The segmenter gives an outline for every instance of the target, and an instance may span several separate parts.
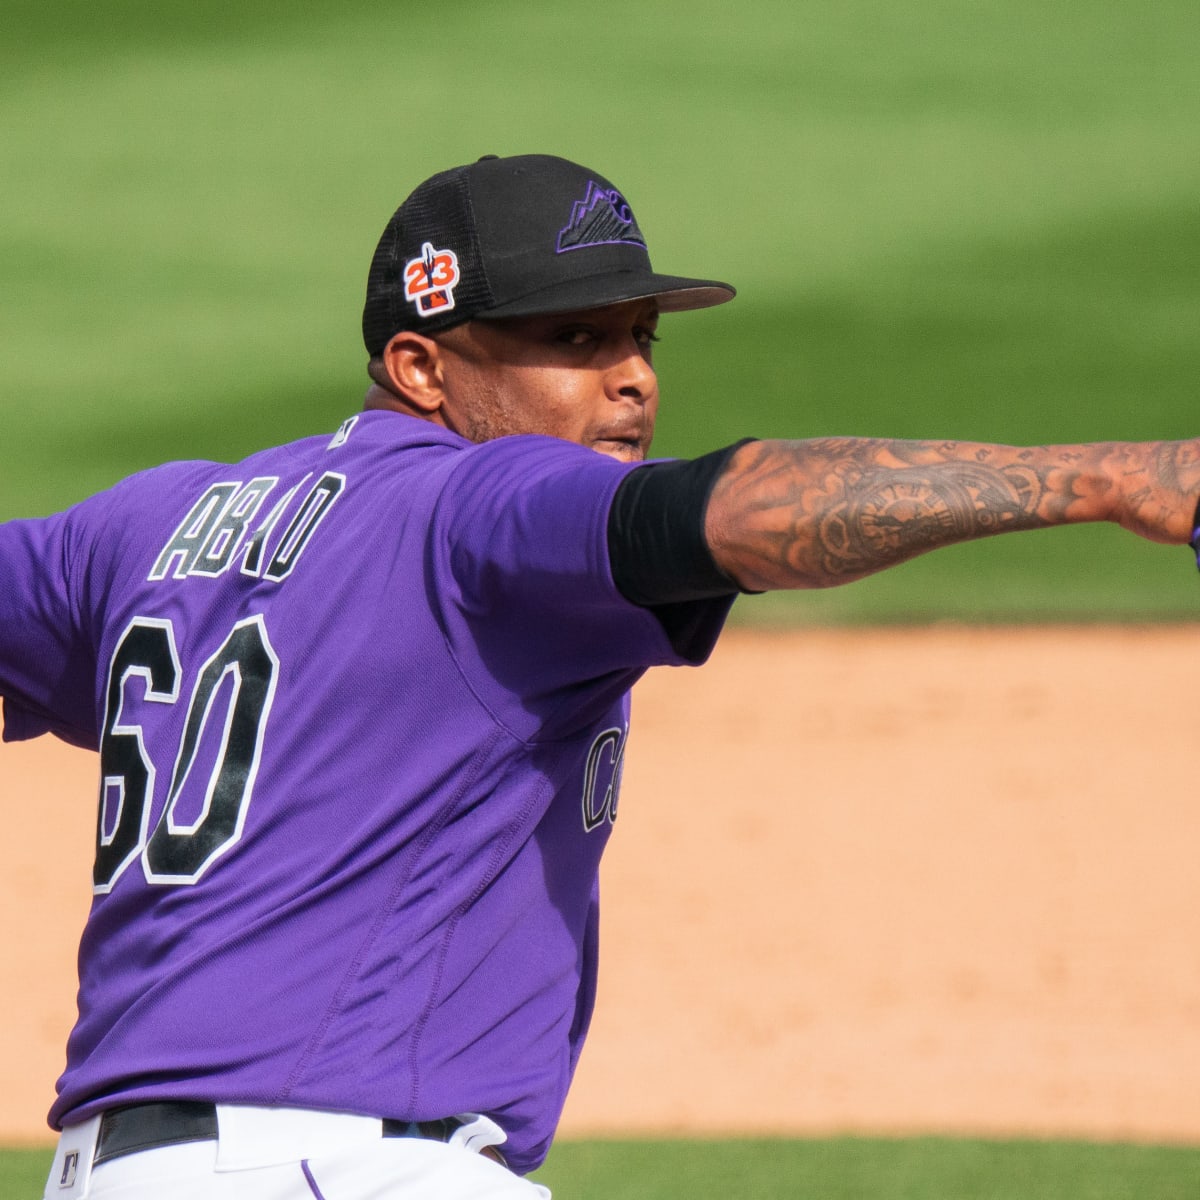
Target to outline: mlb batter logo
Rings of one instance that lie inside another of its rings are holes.
[[[63,1189],[74,1186],[78,1172],[79,1158],[79,1153],[74,1151],[65,1155],[61,1174],[58,1186]]]
[[[422,245],[421,256],[410,260],[405,265],[404,274],[406,299],[415,305],[420,317],[430,317],[455,308],[454,289],[461,278],[456,254],[449,249],[435,250],[432,243],[427,242]]]

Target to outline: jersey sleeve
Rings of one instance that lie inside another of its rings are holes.
[[[708,658],[734,597],[730,595],[695,601],[667,627],[651,609],[626,600],[613,581],[608,544],[608,519],[615,491],[635,464],[623,464],[572,443],[534,435],[497,439],[460,454],[439,502],[433,530],[431,575],[449,605],[443,610],[455,652],[483,678],[531,699],[562,696],[574,687],[613,674],[639,672],[653,665],[697,665]]]
[[[94,749],[97,744],[94,709],[94,657],[80,612],[72,569],[78,533],[78,515],[71,511],[46,518],[13,520],[0,525],[0,694],[3,698],[5,741],[24,740],[50,732],[73,744]]]

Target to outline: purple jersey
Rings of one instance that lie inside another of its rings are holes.
[[[627,603],[612,585],[606,542],[607,510],[627,466],[564,441],[529,435],[474,445],[430,423],[393,413],[364,413],[328,436],[267,450],[236,465],[178,462],[139,474],[57,516],[0,525],[0,683],[8,741],[50,732],[101,752],[94,904],[81,942],[79,1012],[50,1122],[80,1121],[101,1109],[154,1098],[303,1106],[414,1120],[482,1111],[508,1131],[505,1153],[517,1172],[533,1169],[546,1154],[588,1026],[595,991],[598,865],[616,810],[631,685],[648,665],[703,662],[719,631],[731,600],[702,601],[675,645],[651,611]]]

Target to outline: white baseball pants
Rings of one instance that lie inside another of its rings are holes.
[[[93,1166],[99,1118],[66,1129],[61,1136],[44,1194],[46,1200],[401,1200],[551,1200],[548,1189],[524,1179],[476,1151],[484,1145],[498,1145],[505,1135],[495,1124],[483,1116],[457,1130],[447,1143],[413,1137],[382,1138],[378,1120],[302,1110],[218,1106],[219,1139],[138,1151]]]

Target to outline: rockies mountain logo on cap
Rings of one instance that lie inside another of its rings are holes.
[[[561,253],[590,246],[629,243],[645,247],[645,240],[624,197],[614,188],[601,187],[594,181],[590,181],[584,199],[574,202],[568,223],[558,233],[556,252]]]

